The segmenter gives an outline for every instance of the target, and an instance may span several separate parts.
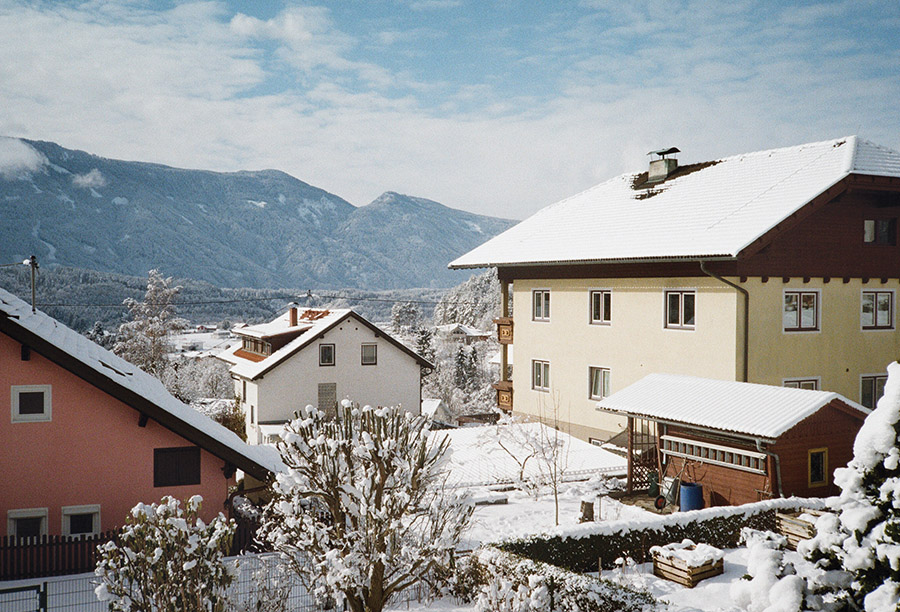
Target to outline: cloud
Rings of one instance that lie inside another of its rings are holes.
[[[101,188],[107,185],[107,180],[99,170],[95,168],[84,174],[72,176],[72,183],[77,187],[88,189]]]
[[[900,57],[892,37],[898,9],[873,14],[774,7],[764,11],[744,0],[725,3],[688,2],[662,11],[652,1],[631,6],[604,0],[510,18],[504,3],[486,3],[479,9],[374,15],[375,9],[293,6],[266,18],[231,11],[217,2],[182,3],[165,10],[144,9],[141,3],[108,1],[86,5],[0,4],[0,134],[44,139],[105,156],[219,170],[277,168],[362,206],[388,189],[429,198],[451,206],[515,219],[624,171],[642,170],[648,150],[678,145],[683,163],[856,133],[893,148],[900,147],[896,110],[900,84],[895,76]],[[866,31],[865,45],[854,33]]]
[[[11,180],[26,178],[31,174],[41,169],[48,161],[45,156],[27,143],[15,138],[0,137],[0,178]]]

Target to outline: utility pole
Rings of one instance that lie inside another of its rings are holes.
[[[31,276],[31,296],[32,312],[36,313],[36,301],[35,297],[36,291],[36,272],[39,267],[36,257],[33,255],[28,259],[24,260],[22,264],[30,266]]]

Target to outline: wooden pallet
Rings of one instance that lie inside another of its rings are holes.
[[[816,533],[815,527],[811,522],[798,518],[803,514],[805,514],[818,517],[825,513],[821,511],[809,509],[792,512],[776,512],[776,532],[787,537],[787,545],[789,549],[796,550],[799,542],[814,537]]]
[[[677,558],[664,558],[654,555],[653,564],[653,572],[656,576],[673,581],[686,587],[692,588],[701,581],[707,578],[722,574],[724,570],[723,560],[711,561],[698,567],[689,567],[684,560]]]

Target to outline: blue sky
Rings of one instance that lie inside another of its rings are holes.
[[[434,199],[452,207],[517,219],[620,173],[644,169],[648,150],[678,145],[683,163],[854,134],[900,150],[900,3],[862,0],[830,2],[678,2],[585,0],[578,2],[431,0],[379,0],[332,2],[156,2],[101,0],[82,3],[0,2],[0,134],[47,140],[107,156],[218,170],[278,168],[362,206],[388,190]]]

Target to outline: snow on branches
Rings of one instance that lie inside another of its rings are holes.
[[[100,600],[109,602],[109,610],[123,612],[221,612],[226,609],[228,587],[233,579],[232,569],[224,558],[230,546],[236,525],[220,514],[208,525],[198,518],[202,497],[195,495],[186,501],[184,509],[178,500],[167,496],[158,504],[147,505],[140,503],[133,508],[125,526],[116,539],[98,547],[101,556],[94,574],[101,580],[94,592]]]
[[[836,469],[834,481],[843,490],[833,506],[837,514],[826,515],[816,520],[817,536],[798,547],[825,572],[822,588],[831,590],[836,601],[847,604],[856,609],[864,608],[868,612],[900,611],[900,364],[894,362],[888,368],[889,377],[876,409],[866,419],[854,442],[854,457],[847,467]]]
[[[357,407],[345,399],[334,420],[309,405],[283,431],[278,447],[288,471],[277,475],[272,488],[273,497],[266,509],[260,534],[279,551],[319,601],[344,601],[352,612],[379,612],[392,595],[434,574],[446,565],[473,510],[463,498],[444,490],[441,469],[448,442],[430,435],[427,418],[408,414],[398,408]]]

